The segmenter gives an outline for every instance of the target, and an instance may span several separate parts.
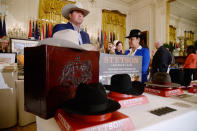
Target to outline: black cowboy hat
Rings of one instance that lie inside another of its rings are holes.
[[[80,84],[77,88],[76,94],[75,98],[67,101],[62,105],[62,108],[67,112],[75,114],[88,115],[100,115],[116,111],[117,110],[120,108],[120,104],[114,100],[108,99],[104,88],[102,84],[100,83],[93,83],[91,84]]]
[[[138,29],[133,29],[132,31],[131,29],[129,36],[125,37],[127,38],[136,37],[141,37],[142,35],[141,31]]]
[[[169,74],[165,72],[158,72],[154,73],[154,74],[152,78],[151,82],[145,82],[146,85],[159,87],[168,88],[176,88],[180,86],[180,84],[174,83],[171,82],[171,78]]]
[[[133,95],[137,96],[142,94],[144,91],[144,87],[145,85],[138,81],[133,81],[132,83],[131,78],[128,74],[116,74],[111,77],[111,85],[104,85],[106,88],[108,90],[124,94]]]

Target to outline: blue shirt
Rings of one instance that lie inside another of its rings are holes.
[[[142,81],[143,83],[147,81],[147,74],[148,76],[147,71],[149,66],[150,60],[150,53],[148,48],[140,48],[142,49],[137,49],[134,55],[135,56],[142,56]],[[130,54],[130,50],[126,50],[128,51],[125,51],[125,55],[126,55]]]
[[[82,31],[80,27],[79,29],[79,33],[77,27],[78,26],[76,26],[71,23],[74,29],[74,30],[78,32],[79,41],[79,45],[83,44],[82,39],[82,37],[80,33]]]

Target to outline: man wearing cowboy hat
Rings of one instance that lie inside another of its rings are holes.
[[[56,32],[63,30],[69,29],[74,30],[78,32],[79,40],[79,44],[91,43],[90,42],[90,41],[88,33],[84,32],[80,27],[81,23],[82,25],[83,19],[84,17],[88,15],[89,11],[85,10],[80,3],[75,3],[77,4],[68,4],[64,6],[62,10],[62,14],[65,18],[69,20],[70,21],[66,24],[57,24],[53,29],[52,37]]]

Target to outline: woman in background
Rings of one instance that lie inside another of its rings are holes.
[[[184,86],[189,86],[192,79],[192,75],[194,76],[195,71],[197,68],[197,57],[196,50],[194,46],[189,46],[187,49],[187,53],[188,55],[185,62],[183,67],[184,75]]]
[[[115,54],[118,55],[123,55],[123,53],[122,49],[123,45],[121,41],[118,41],[116,44]]]
[[[140,44],[141,35],[141,31],[137,29],[133,29],[135,30],[131,30],[129,36],[128,36],[125,38],[129,38],[129,45],[130,49],[126,51],[125,50],[125,55],[141,56],[142,56],[142,83],[146,82],[147,80],[148,73],[147,73],[150,61],[150,53],[148,48],[143,48]]]
[[[1,46],[0,51],[0,53],[8,53],[9,51],[8,47],[9,49],[9,38],[7,36],[3,36],[5,37],[2,37],[0,45]]]

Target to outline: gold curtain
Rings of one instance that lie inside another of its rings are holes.
[[[65,5],[70,3],[74,3],[67,0],[40,0],[39,7],[39,18],[40,20],[49,21],[53,23],[54,24],[60,23],[63,22],[67,22],[68,20],[63,17],[62,14],[62,9],[64,6]]]
[[[176,41],[176,28],[171,25],[169,27],[169,32],[170,30],[169,35],[169,41],[173,43],[177,42]]]
[[[112,35],[111,34],[112,38],[112,42],[114,40],[113,36],[115,36],[115,40],[118,40],[123,42],[123,51],[125,48],[125,44],[126,28],[126,15],[119,12],[120,11],[111,10],[113,11],[107,10],[102,10],[102,26],[104,41],[104,46],[105,50],[106,50],[108,46],[108,42],[110,41],[109,36],[110,38],[110,32]],[[107,37],[106,41],[105,39],[105,33]]]

